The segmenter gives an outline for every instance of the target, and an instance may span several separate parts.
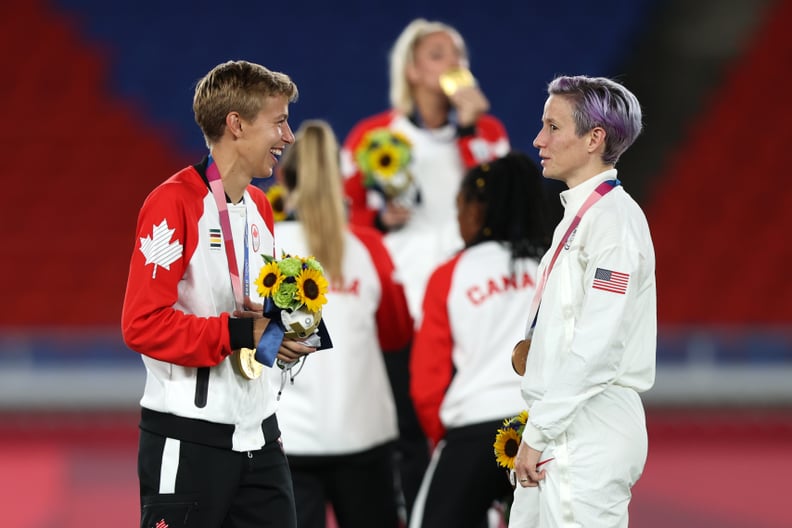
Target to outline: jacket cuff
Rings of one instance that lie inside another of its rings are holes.
[[[242,348],[255,348],[255,345],[253,341],[253,319],[249,318],[228,318],[228,325],[231,350],[236,350]]]
[[[457,126],[457,137],[461,138],[466,137],[474,136],[476,131],[475,125],[471,125],[467,126]]]
[[[530,447],[540,452],[544,451],[547,446],[549,441],[545,435],[529,421],[525,426],[522,437],[522,440]]]

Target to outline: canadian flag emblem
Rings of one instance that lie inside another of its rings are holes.
[[[168,270],[171,263],[177,260],[181,257],[183,245],[177,240],[174,242],[170,241],[176,229],[169,229],[166,218],[158,225],[153,225],[152,234],[146,237],[140,239],[140,250],[145,258],[145,265],[154,264],[152,279],[156,278],[157,266],[160,266]]]

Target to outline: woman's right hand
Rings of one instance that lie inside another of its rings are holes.
[[[303,340],[287,338],[283,340],[278,352],[278,359],[287,363],[290,363],[299,359],[303,356],[310,354],[316,351],[316,347],[307,345]]]
[[[478,86],[466,86],[460,88],[448,98],[457,110],[458,126],[463,127],[474,126],[478,120],[480,116],[489,111],[490,103]]]

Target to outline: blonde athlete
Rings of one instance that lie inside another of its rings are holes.
[[[467,47],[461,34],[453,27],[443,22],[417,18],[406,25],[394,43],[389,58],[390,82],[390,109],[359,121],[348,134],[342,148],[341,159],[351,224],[373,226],[385,233],[384,241],[393,259],[397,274],[402,284],[413,319],[419,323],[424,288],[433,269],[463,247],[455,219],[455,196],[465,172],[477,164],[505,155],[509,150],[509,140],[502,121],[489,113],[490,103],[481,88],[475,85],[463,86],[450,96],[441,89],[440,76],[449,70],[469,67]],[[356,154],[367,134],[380,128],[404,135],[411,143],[411,160],[409,170],[420,192],[420,200],[411,207],[405,207],[400,200],[385,200],[382,194],[364,186],[365,177],[356,162]],[[386,359],[398,410],[400,436],[397,447],[400,485],[408,515],[429,459],[426,439],[421,433],[408,393],[408,354],[388,354]]]
[[[263,265],[262,255],[275,255],[272,210],[263,192],[251,185],[253,178],[270,177],[285,146],[295,140],[288,122],[290,102],[297,98],[297,87],[288,76],[247,61],[228,61],[216,66],[197,83],[193,104],[195,118],[204,135],[210,154],[197,164],[178,171],[151,192],[140,210],[123,308],[121,325],[126,346],[142,355],[147,374],[141,405],[138,471],[140,485],[141,527],[297,527],[291,478],[287,462],[279,442],[275,388],[267,375],[251,381],[241,376],[235,363],[241,348],[255,348],[270,321],[262,316],[261,299],[253,289],[246,296],[240,284],[250,284]],[[316,350],[297,341],[284,339],[278,356],[287,362]]]
[[[322,264],[331,283],[322,315],[334,345],[325,355],[315,354],[302,365],[292,385],[284,388],[278,413],[285,451],[289,459],[297,509],[298,528],[325,528],[326,503],[331,504],[339,528],[397,528],[399,523],[393,460],[394,445],[398,437],[396,406],[386,370],[385,355],[403,350],[410,344],[413,326],[402,287],[393,278],[393,264],[379,232],[370,227],[349,225],[345,215],[336,138],[329,124],[321,120],[308,120],[302,124],[280,167],[286,189],[289,219],[278,223],[277,254],[283,249],[293,254],[315,255]],[[281,374],[273,371],[276,383]]]

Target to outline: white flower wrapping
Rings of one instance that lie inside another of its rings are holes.
[[[297,339],[304,339],[314,335],[321,321],[322,315],[322,311],[311,312],[304,308],[291,311],[285,310],[280,310],[281,321],[285,330],[284,336],[288,338]]]

